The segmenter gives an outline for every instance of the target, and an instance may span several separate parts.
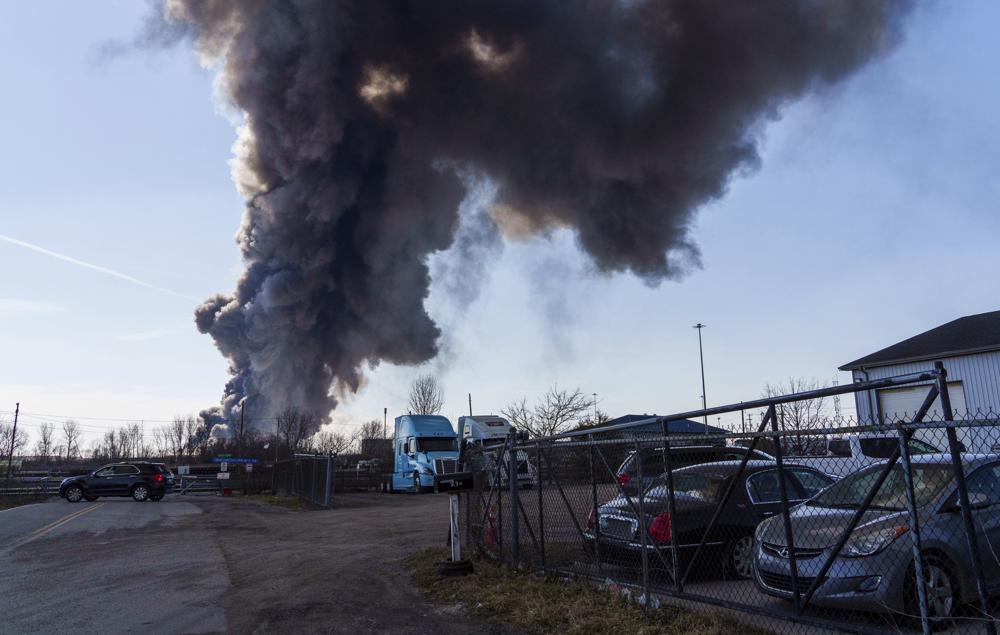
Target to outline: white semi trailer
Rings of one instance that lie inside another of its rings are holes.
[[[492,481],[496,472],[496,458],[499,454],[499,450],[507,441],[512,432],[516,434],[515,428],[503,417],[496,415],[474,415],[458,417],[458,436],[467,446],[480,448],[489,460],[487,471]],[[519,486],[530,487],[537,485],[538,481],[537,469],[525,450],[518,450],[513,471],[516,475]],[[500,475],[501,484],[507,482],[506,471],[501,468]]]

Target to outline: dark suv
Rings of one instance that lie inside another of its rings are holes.
[[[722,461],[738,461],[748,454],[747,448],[732,446],[678,446],[670,447],[670,462],[673,469],[683,468],[692,465]],[[664,448],[643,448],[641,452],[642,460],[643,490],[648,489],[665,471]],[[638,494],[638,463],[636,453],[632,451],[619,468],[616,475],[618,482],[630,496]],[[750,456],[751,460],[773,461],[774,457],[755,449]]]
[[[59,494],[70,502],[78,502],[82,500],[93,501],[102,496],[130,496],[138,503],[146,500],[157,501],[161,500],[170,487],[168,480],[169,471],[164,465],[145,462],[124,462],[104,466],[89,474],[71,477],[62,481]]]

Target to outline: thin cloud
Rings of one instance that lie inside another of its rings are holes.
[[[52,251],[37,245],[16,239],[6,235],[0,234],[0,240],[79,266],[127,281],[133,284],[164,293],[197,301],[198,298],[145,282],[127,274],[105,267],[86,262],[69,256]]]
[[[142,342],[169,336],[177,333],[177,330],[172,328],[167,328],[163,329],[157,329],[139,332],[121,334],[111,338],[115,341],[126,342]]]

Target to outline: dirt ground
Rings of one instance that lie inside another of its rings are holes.
[[[339,509],[308,512],[293,512],[271,506],[235,502],[231,508],[204,504],[204,515],[198,520],[217,530],[232,587],[223,599],[230,632],[255,633],[280,632],[371,633],[500,633],[507,632],[465,617],[458,607],[434,607],[423,601],[411,583],[404,562],[408,555],[428,545],[444,545],[447,529],[447,497],[440,495],[341,495]]]

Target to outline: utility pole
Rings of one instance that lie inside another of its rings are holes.
[[[592,393],[593,398],[594,412],[594,425],[598,425],[598,421],[597,394],[596,392]]]
[[[239,442],[238,453],[238,458],[243,458],[244,446],[244,420],[246,396],[241,401]],[[247,494],[248,478],[246,470],[247,464],[243,463],[243,468],[244,473],[243,482],[243,495],[246,496]]]
[[[471,393],[468,393],[469,413],[469,417],[473,416],[472,402],[471,397]]]
[[[15,414],[9,452],[8,457],[7,478],[10,478],[12,471],[12,464],[14,448],[15,444],[19,411],[19,402],[16,402]]]
[[[707,326],[699,322],[699,323],[694,326],[698,331],[699,350],[701,373],[702,395],[701,395],[703,410],[707,408],[707,402],[705,384],[704,362],[703,358],[702,335],[702,329]],[[703,416],[703,422],[705,426],[705,434],[708,434],[707,419],[707,414]]]
[[[387,433],[387,407],[384,407],[384,413],[383,434],[383,439],[388,438]]]

